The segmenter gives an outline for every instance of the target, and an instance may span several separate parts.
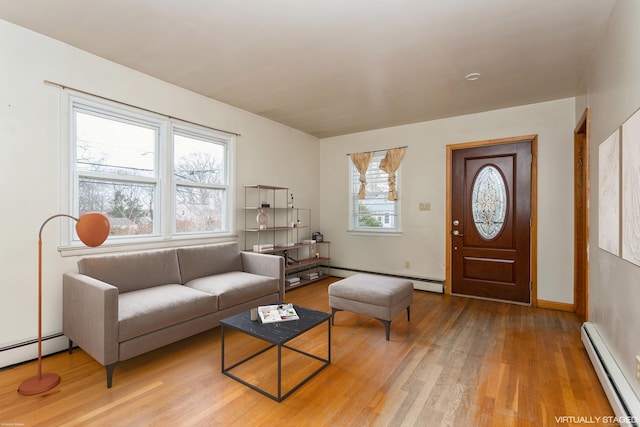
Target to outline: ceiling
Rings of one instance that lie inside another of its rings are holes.
[[[43,34],[157,78],[273,120],[321,138],[575,96],[597,41],[616,0],[176,0],[0,0],[0,18]],[[465,75],[476,72],[483,76],[477,81],[465,81]]]

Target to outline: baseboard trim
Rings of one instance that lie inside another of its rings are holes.
[[[38,352],[37,339],[33,339],[27,341],[8,345],[0,348],[0,368],[4,368],[32,361],[38,359]],[[42,342],[42,352],[43,356],[60,352],[68,349],[68,340],[61,332],[43,337]]]
[[[565,303],[550,301],[541,300],[537,300],[537,307],[556,310],[561,311],[570,312],[574,312],[575,310],[574,304]]]
[[[413,281],[414,289],[438,293],[444,293],[444,280],[439,280],[419,277],[404,275],[400,275],[380,272],[348,268],[330,266],[330,272],[332,276],[341,277],[345,278],[359,273],[374,274],[390,277],[401,278]]]

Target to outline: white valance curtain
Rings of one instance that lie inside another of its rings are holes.
[[[389,191],[388,196],[388,200],[393,201],[398,200],[396,184],[396,173],[403,159],[406,147],[400,147],[398,148],[388,149],[384,158],[380,161],[379,168],[388,174]],[[375,152],[364,152],[360,153],[349,154],[353,163],[360,174],[360,186],[358,195],[358,199],[364,199],[366,191],[366,173],[374,153]]]

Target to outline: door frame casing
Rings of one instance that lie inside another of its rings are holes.
[[[573,311],[585,321],[588,321],[588,304],[589,262],[588,255],[589,233],[589,210],[590,178],[590,144],[589,140],[590,110],[588,106],[583,113],[574,130],[574,307]],[[577,167],[578,162],[582,162],[582,168]]]
[[[531,167],[531,211],[530,272],[531,288],[530,286],[531,298],[530,303],[533,307],[538,305],[537,296],[537,135],[527,135],[523,136],[451,144],[446,145],[446,208],[445,243],[446,241],[445,290],[445,294],[451,294],[451,234],[452,230],[451,225],[452,220],[451,216],[452,180],[452,152],[456,150],[478,147],[513,143],[525,141],[531,141],[532,160]]]

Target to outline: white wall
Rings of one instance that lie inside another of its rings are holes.
[[[640,2],[633,0],[619,0],[614,7],[607,27],[586,78],[586,93],[578,99],[577,113],[583,111],[585,103],[591,109],[590,173],[590,243],[589,294],[589,321],[593,323],[610,350],[634,391],[640,398],[640,385],[635,377],[635,358],[640,352],[640,268],[600,249],[598,243],[598,147],[608,136],[640,107],[640,25]]]
[[[349,268],[443,280],[445,276],[446,145],[464,142],[538,134],[538,299],[573,304],[573,130],[575,126],[574,98],[567,99],[360,133],[321,140],[320,150],[321,172],[321,227],[326,239],[332,241],[332,265]],[[403,232],[401,237],[377,237],[348,234],[348,153],[382,149],[408,145],[402,167],[402,180],[399,195],[402,205],[402,224]],[[418,211],[420,202],[431,202],[431,211]],[[405,261],[410,261],[410,269],[405,268]]]
[[[60,89],[42,82],[50,80],[123,102],[212,127],[240,133],[237,143],[237,206],[243,205],[243,185],[256,183],[292,187],[298,205],[318,210],[319,184],[318,140],[314,137],[147,76],[4,21],[0,21],[0,140],[2,151],[0,158],[1,232],[0,243],[0,268],[2,275],[0,286],[0,348],[35,338],[37,334],[37,234],[41,223],[52,214],[69,212],[61,202],[61,188],[65,174],[61,167],[61,140]],[[63,219],[48,223],[44,233],[44,277],[43,335],[62,332],[61,277],[63,272],[76,270],[76,257],[61,257],[57,249]],[[0,353],[0,366],[18,362],[6,351]],[[36,357],[35,345],[22,356],[23,360]],[[238,224],[242,224],[242,211],[238,208]]]

